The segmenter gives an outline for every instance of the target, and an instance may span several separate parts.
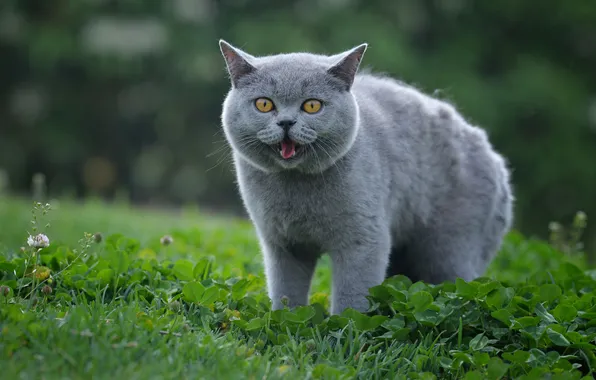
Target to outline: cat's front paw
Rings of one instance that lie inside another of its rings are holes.
[[[332,303],[331,308],[331,315],[339,315],[345,310],[349,308],[354,309],[362,313],[366,312],[370,306],[369,302],[365,295],[361,294],[351,295],[345,294],[341,294],[343,295],[335,297]]]

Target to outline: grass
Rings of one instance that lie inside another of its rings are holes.
[[[52,210],[20,199],[0,197],[0,366],[3,378],[78,379],[215,379],[243,379],[311,378],[315,379],[380,378],[419,379],[511,379],[592,379],[596,368],[596,271],[588,270],[583,255],[573,250],[557,249],[546,243],[511,233],[484,278],[469,282],[460,280],[433,286],[397,276],[370,290],[371,308],[366,315],[349,310],[340,316],[327,315],[330,274],[327,259],[323,259],[315,276],[310,306],[272,312],[266,294],[259,249],[249,222],[206,215],[195,209],[177,213],[134,209],[124,205],[106,205],[99,202],[74,203],[68,202],[52,203]],[[49,237],[50,246],[38,249],[27,246],[27,236],[43,233]]]

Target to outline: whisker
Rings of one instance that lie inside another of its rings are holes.
[[[206,158],[209,158],[219,153],[228,148],[231,148],[226,144],[218,148],[214,151],[206,155]]]
[[[339,153],[333,148],[336,148],[338,144],[330,145],[331,143],[323,139],[319,139],[315,141],[318,142],[320,147],[323,151],[329,158],[332,164],[337,170],[343,185],[345,182],[344,178],[344,174],[342,170],[337,163],[337,161],[334,157]],[[333,157],[327,150],[328,148],[334,155]]]
[[[206,170],[206,173],[216,168],[225,162],[229,163],[233,163],[233,154],[232,156],[233,148],[229,144],[229,142],[225,138],[219,142],[226,142],[214,151],[210,153],[205,157],[209,158],[220,153],[224,152],[223,156],[219,158],[213,166]],[[251,135],[250,135],[240,137],[237,141],[240,149],[249,148],[262,143]],[[226,149],[230,149],[226,151]]]
[[[225,143],[225,144],[214,151],[208,154],[206,157],[210,157],[218,153],[222,150],[229,146],[227,139],[223,139],[223,140],[214,141],[213,144],[220,143]],[[254,140],[258,142],[258,140],[255,140],[254,136],[244,136],[238,140],[238,143],[246,142],[247,141]]]
[[[324,187],[327,187],[327,183],[323,172],[323,168],[320,160],[317,153],[315,148],[313,144],[309,144],[308,147],[311,149],[315,156],[319,168],[319,172],[323,181]]]
[[[229,152],[221,158],[211,167],[206,170],[206,172],[210,172],[212,170],[216,168],[229,159],[231,163],[232,157],[231,152]]]

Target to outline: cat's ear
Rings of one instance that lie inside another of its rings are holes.
[[[346,90],[350,89],[353,83],[356,74],[363,56],[366,50],[368,45],[364,43],[340,55],[339,61],[328,70],[328,73],[343,81],[346,86]]]
[[[255,71],[257,69],[247,61],[252,58],[252,56],[233,46],[222,39],[220,39],[219,44],[221,52],[226,62],[228,72],[233,86],[237,87],[239,81],[242,77]]]

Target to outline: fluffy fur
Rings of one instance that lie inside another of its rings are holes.
[[[222,121],[226,137],[232,149],[240,192],[250,217],[255,226],[263,253],[269,294],[274,309],[282,308],[282,297],[287,297],[290,306],[306,304],[315,265],[322,252],[331,256],[333,281],[331,313],[337,314],[348,308],[366,311],[368,288],[381,284],[388,275],[403,274],[414,280],[438,283],[459,277],[468,280],[481,276],[498,249],[512,221],[512,195],[507,168],[502,157],[493,150],[484,131],[468,123],[452,106],[389,78],[356,73],[367,45],[333,56],[298,53],[254,57],[220,40],[220,46],[230,75],[232,86],[223,104]],[[285,137],[298,143],[296,156],[284,160],[278,148]],[[323,106],[317,114],[309,114],[301,110],[301,104],[310,97],[322,101]],[[274,112],[260,113],[253,103],[259,97],[267,97],[275,103]],[[277,124],[285,119],[295,123],[288,129]]]

